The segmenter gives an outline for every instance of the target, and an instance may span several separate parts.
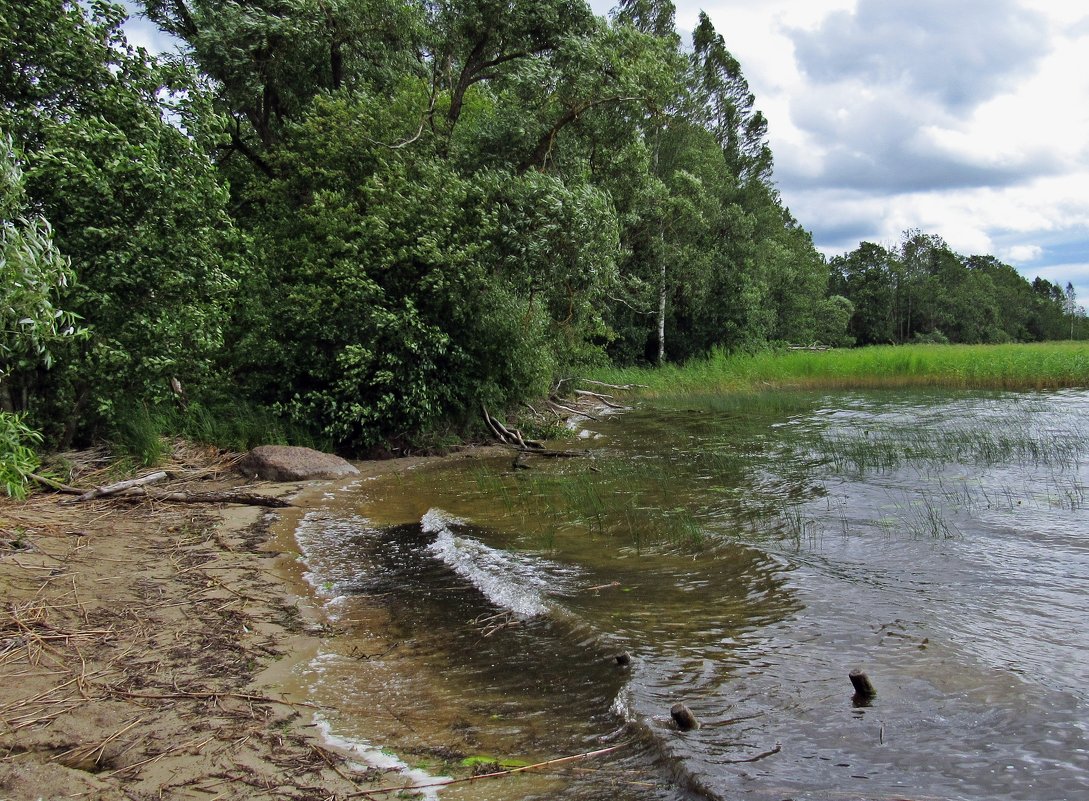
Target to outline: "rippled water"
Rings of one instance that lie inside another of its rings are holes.
[[[687,399],[588,423],[579,436],[594,458],[534,461],[532,471],[511,470],[510,458],[459,461],[334,492],[296,528],[310,580],[338,631],[302,677],[337,736],[398,745],[403,761],[432,769],[474,753],[533,762],[619,744],[618,751],[574,770],[445,790],[442,797],[678,799],[693,797],[779,799],[1073,799],[1089,794],[1089,514],[1089,392],[1054,393],[773,395],[736,399]],[[870,706],[856,706],[847,673],[863,667],[879,690]],[[687,703],[704,725],[694,732],[675,731],[668,710],[678,700]],[[629,666],[616,665],[619,652],[631,654]]]

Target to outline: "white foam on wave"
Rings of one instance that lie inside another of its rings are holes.
[[[450,777],[433,775],[421,769],[412,768],[397,756],[381,750],[364,740],[334,734],[330,722],[317,713],[314,717],[314,723],[324,741],[337,750],[351,754],[357,761],[354,765],[360,769],[374,768],[384,772],[393,771],[404,777],[404,782],[420,789],[414,790],[421,797],[430,801],[437,799],[440,787],[427,786],[450,780]]]
[[[476,539],[455,533],[451,527],[462,522],[440,510],[432,509],[425,514],[421,521],[423,531],[436,534],[436,539],[428,547],[428,551],[474,585],[495,605],[507,609],[524,618],[536,617],[554,611],[555,605],[545,596],[563,592],[577,573],[576,569],[542,558],[495,549]]]

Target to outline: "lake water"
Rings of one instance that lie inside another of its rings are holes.
[[[294,530],[310,582],[335,632],[297,677],[332,738],[393,748],[401,762],[441,775],[444,765],[474,756],[531,763],[618,745],[613,753],[546,772],[453,786],[441,798],[688,799],[1075,799],[1089,796],[1089,391],[1047,393],[903,393],[775,394],[662,402],[581,424],[570,447],[590,450],[588,458],[530,459],[532,470],[513,470],[510,456],[456,460],[377,480],[353,482],[328,493]],[[864,668],[878,691],[870,705],[858,705],[847,673]],[[668,713],[677,701],[688,705],[703,725],[697,731],[677,732]]]

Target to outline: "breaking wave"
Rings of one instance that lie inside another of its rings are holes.
[[[433,508],[420,520],[424,532],[435,534],[435,539],[427,548],[428,553],[442,561],[457,574],[470,582],[491,602],[524,618],[531,618],[556,612],[559,606],[552,598],[569,593],[573,580],[580,574],[577,569],[546,559],[528,554],[514,553],[493,548],[476,539],[457,532],[462,521]]]

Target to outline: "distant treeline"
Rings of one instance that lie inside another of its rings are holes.
[[[169,429],[224,439],[217,420],[243,418],[231,442],[305,436],[356,454],[397,444],[428,445],[473,427],[481,403],[500,410],[545,391],[555,376],[591,366],[679,361],[717,349],[753,351],[780,342],[1001,341],[1069,336],[1074,318],[1050,284],[1034,289],[992,258],[959,259],[932,237],[913,237],[895,254],[869,245],[829,265],[778,198],[765,125],[738,63],[704,14],[688,42],[677,35],[670,1],[621,0],[609,20],[595,17],[583,0],[274,0],[143,0],[144,13],[180,42],[180,54],[155,57],[125,41],[122,9],[99,1],[23,0],[0,6],[0,209],[3,214],[0,320],[0,439],[26,447],[32,426],[54,447]]]
[[[1084,307],[1079,306],[1071,283],[1064,288],[1037,277],[1031,284],[1014,269],[991,256],[961,256],[953,252],[940,238],[915,231],[906,233],[898,248],[889,249],[863,242],[856,251],[831,259],[830,293],[849,299],[853,310],[844,344],[900,344],[910,342],[1001,343],[1087,338]]]

